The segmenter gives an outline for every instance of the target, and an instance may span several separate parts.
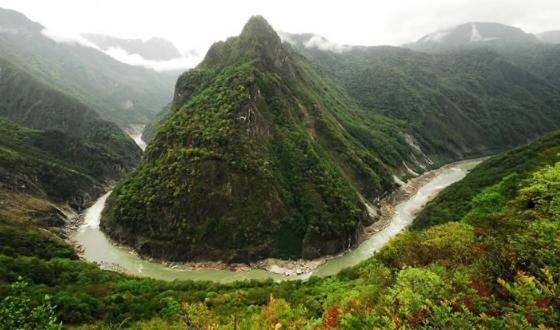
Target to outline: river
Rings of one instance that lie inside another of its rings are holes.
[[[334,274],[347,267],[352,266],[370,257],[393,237],[408,227],[413,221],[416,214],[438,193],[447,186],[464,178],[467,173],[481,161],[479,160],[468,160],[444,166],[437,170],[437,174],[421,187],[414,195],[397,205],[394,213],[389,224],[383,229],[362,242],[358,247],[340,256],[331,258],[312,271],[304,274],[289,276],[279,274],[259,269],[240,271],[201,269],[188,269],[177,267],[169,267],[165,265],[143,259],[125,247],[114,245],[99,228],[100,218],[106,200],[110,192],[101,197],[89,208],[84,212],[84,221],[78,230],[74,232],[71,238],[81,247],[81,256],[88,261],[96,262],[103,268],[113,269],[134,275],[166,280],[207,280],[221,282],[229,282],[246,279],[265,279],[270,278],[274,280],[299,279],[305,279],[311,276],[325,276]]]
[[[124,130],[134,141],[143,152],[146,148],[147,144],[142,138],[143,133],[145,126],[146,125],[140,124],[132,124],[125,128]]]

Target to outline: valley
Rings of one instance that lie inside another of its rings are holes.
[[[394,236],[411,224],[417,212],[440,191],[449,185],[463,178],[467,171],[480,162],[480,160],[472,160],[444,166],[440,169],[429,172],[413,180],[394,194],[399,196],[392,202],[380,202],[385,210],[382,216],[387,219],[382,226],[378,226],[363,237],[360,244],[356,248],[336,256],[329,256],[314,260],[285,261],[272,259],[263,260],[249,264],[226,264],[218,262],[180,263],[159,262],[142,258],[128,248],[116,245],[99,229],[101,213],[110,192],[99,198],[84,214],[83,222],[70,238],[84,260],[97,263],[102,269],[114,270],[132,275],[168,280],[208,280],[227,283],[240,280],[255,279],[293,280],[306,279],[312,276],[326,276],[335,274],[344,268],[353,266],[370,257]]]
[[[59,15],[55,22],[70,24],[66,36],[14,10],[0,8],[0,329],[126,329],[560,329],[560,44],[552,26],[533,33],[511,25],[468,19],[397,46],[364,46],[334,43],[319,34],[283,32],[283,14],[273,15],[274,28],[262,15],[241,18],[232,10],[237,28],[228,27],[226,16],[210,27],[206,16],[195,34],[180,28],[190,13],[150,11],[150,16],[166,15],[165,24],[144,20],[135,27],[136,11],[128,11],[118,20],[131,25],[128,33],[113,35],[82,15],[80,23]],[[174,65],[198,60],[196,40],[209,46],[199,64],[180,71]],[[60,6],[29,11],[34,19]],[[103,25],[109,29],[112,11],[105,12]],[[74,30],[81,23],[88,31]]]

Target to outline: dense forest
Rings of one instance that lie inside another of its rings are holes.
[[[44,33],[45,27],[30,20],[22,14],[12,10],[0,8],[0,22],[2,22],[2,33],[0,33],[0,59],[11,63],[37,80],[63,92],[96,111],[105,119],[121,125],[136,123],[147,123],[171,99],[173,85],[176,79],[176,73],[161,73],[147,69],[124,64],[93,48],[70,43],[61,43],[48,38]]]
[[[350,47],[332,51],[309,45],[311,34],[279,36],[261,16],[252,17],[238,36],[213,44],[200,65],[180,75],[171,101],[173,76],[121,63],[95,48],[57,43],[43,35],[43,26],[14,11],[0,9],[0,329],[413,329],[560,329],[560,131],[559,45],[546,44],[519,29],[497,24],[469,23],[448,31],[435,46],[431,34],[406,47]],[[463,179],[443,190],[419,212],[413,224],[364,261],[331,276],[286,281],[246,280],[225,284],[207,281],[165,281],[102,269],[104,265],[83,261],[83,251],[68,238],[81,219],[78,214],[112,188],[100,224],[107,235],[144,256],[173,260],[248,262],[269,257],[307,259],[343,252],[356,245],[364,227],[376,222],[379,203],[407,180],[453,160],[490,155]],[[128,124],[147,124],[148,146],[144,155],[124,131]],[[492,42],[472,42],[475,30]]]
[[[559,85],[548,79],[542,70],[546,68],[554,70],[556,61],[550,58],[558,47],[542,45],[537,47],[531,43],[521,50],[501,47],[475,47],[463,49],[447,49],[443,51],[426,53],[398,47],[377,46],[373,47],[354,47],[342,52],[334,52],[306,46],[300,39],[307,40],[310,36],[300,35],[287,35],[288,39],[295,48],[307,56],[318,70],[345,87],[349,94],[358,101],[363,108],[404,122],[407,133],[413,136],[424,151],[433,159],[453,160],[493,152],[518,145],[552,130],[560,128],[557,108],[560,101]]]
[[[27,315],[12,322],[29,325],[49,321],[54,317],[68,325],[81,325],[86,329],[93,327],[167,328],[171,329],[196,328],[204,329],[267,328],[407,328],[412,327],[461,329],[484,328],[556,328],[560,326],[559,276],[560,234],[558,201],[560,182],[560,167],[558,152],[560,134],[555,133],[530,144],[492,158],[478,166],[462,181],[449,188],[429,206],[420,219],[436,209],[439,214],[452,214],[456,216],[438,218],[437,223],[421,223],[421,229],[405,232],[395,238],[373,257],[332,277],[278,283],[249,281],[226,284],[186,281],[168,282],[128,277],[121,274],[100,270],[94,265],[75,260],[71,248],[64,249],[50,241],[33,252],[28,246],[12,246],[11,252],[1,257],[1,293],[5,297],[0,307],[0,315],[10,321],[13,315]],[[455,205],[449,202],[451,195],[461,195],[468,210],[454,213]],[[35,319],[37,313],[50,316]]]
[[[316,73],[304,58],[284,46],[275,32],[262,17],[254,17],[247,24],[238,38],[214,44],[200,66],[183,74],[178,81],[173,105],[153,136],[140,167],[119,184],[109,199],[101,224],[110,237],[134,247],[139,253],[169,260],[223,260],[229,262],[253,261],[267,257],[308,258],[337,253],[355,244],[361,228],[373,221],[366,212],[363,199],[374,200],[394,188],[392,172],[402,170],[404,159],[415,169],[421,171],[421,155],[407,144],[398,121],[364,111],[341,89]]]

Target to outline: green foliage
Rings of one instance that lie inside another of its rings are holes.
[[[417,217],[413,227],[419,229],[450,221],[459,221],[471,210],[473,198],[480,193],[483,189],[499,183],[506,177],[511,176],[501,185],[491,189],[496,190],[498,194],[504,193],[504,198],[509,199],[512,195],[512,188],[538,168],[545,165],[553,165],[560,160],[560,133],[552,133],[529,144],[498,155],[479,165],[459,184],[452,185],[427,205]]]
[[[72,247],[68,245],[59,238],[54,235],[43,230],[39,230],[29,223],[21,223],[0,219],[0,254],[13,257],[22,256],[37,256],[45,259],[56,257],[75,258],[75,253]]]
[[[139,168],[118,185],[109,199],[102,221],[102,227],[112,238],[128,244],[144,255],[174,260],[218,259],[230,262],[249,261],[266,257],[307,258],[340,252],[355,243],[362,226],[371,222],[363,205],[361,196],[371,200],[394,188],[392,172],[411,151],[401,133],[401,122],[363,111],[344,91],[317,73],[305,59],[282,45],[278,36],[262,18],[256,17],[249,22],[240,36],[213,46],[200,66],[183,74],[178,81],[174,101],[158,126]]]
[[[15,329],[28,330],[63,330],[62,323],[58,322],[55,312],[55,307],[50,302],[50,297],[46,294],[41,305],[35,306],[32,305],[32,301],[29,297],[27,292],[28,284],[22,281],[16,282],[11,286],[11,295],[5,297],[0,303],[0,329],[11,330]]]
[[[61,91],[97,112],[105,119],[123,126],[129,124],[146,123],[171,99],[173,86],[177,73],[160,73],[150,69],[124,64],[94,48],[55,42],[41,32],[44,27],[31,21],[21,14],[11,10],[1,9],[0,15],[7,29],[21,31],[26,37],[22,38],[20,33],[3,33],[0,37],[0,65],[4,70],[6,62],[31,76],[37,81],[53,89]],[[25,86],[11,95],[30,95],[29,86]],[[0,87],[7,87],[3,80]]]
[[[437,161],[461,158],[488,153],[519,145],[548,131],[558,129],[560,120],[557,110],[560,94],[556,87],[541,78],[548,77],[557,82],[554,73],[558,66],[558,47],[554,50],[544,47],[534,50],[531,46],[506,52],[484,49],[467,49],[427,54],[396,47],[355,47],[338,53],[302,45],[297,47],[299,51],[312,60],[315,66],[343,86],[365,109],[403,121],[407,132],[417,139],[424,152]]]
[[[426,301],[431,301],[441,299],[444,291],[444,282],[438,275],[428,270],[413,268],[405,268],[398,273],[395,285],[388,293],[392,300],[398,307],[399,314],[403,315],[413,315],[420,312],[424,308],[426,308]]]
[[[504,171],[491,178],[497,182],[486,185],[475,180],[481,175],[475,170],[453,188],[462,191],[462,183],[478,192],[469,200],[469,211],[458,221],[432,226],[426,229],[405,232],[395,238],[372,258],[335,276],[277,283],[245,281],[225,285],[207,282],[169,282],[131,278],[124,275],[100,270],[95,266],[80,261],[48,257],[0,257],[0,295],[4,297],[11,295],[10,287],[21,275],[30,285],[28,292],[32,307],[40,305],[45,294],[49,294],[60,320],[69,325],[92,324],[97,328],[125,327],[141,329],[182,329],[186,324],[203,329],[227,329],[238,328],[257,329],[278,327],[299,329],[376,328],[433,328],[458,329],[557,328],[560,324],[559,285],[560,257],[560,224],[551,212],[557,184],[559,168],[550,156],[550,136],[517,150],[497,156],[501,163],[518,164],[510,172]],[[436,200],[433,207],[447,206],[447,199]],[[479,166],[488,170],[488,164],[497,164],[493,158]],[[520,161],[520,155],[532,155],[524,159],[524,166]]]
[[[529,183],[527,186],[520,190],[520,194],[519,198],[523,201],[528,204],[528,207],[541,214],[550,217],[555,220],[560,220],[560,162],[553,165],[549,165],[535,173],[528,179]]]

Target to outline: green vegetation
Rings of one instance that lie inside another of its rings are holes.
[[[171,111],[172,104],[171,103],[167,105],[158,113],[156,115],[145,127],[142,133],[142,140],[147,142],[148,144],[153,136],[154,136],[158,126],[161,123],[167,118],[167,116]]]
[[[520,52],[516,47],[517,59],[511,54],[515,51],[504,52],[494,49],[480,48],[466,49],[427,54],[396,47],[358,47],[339,53],[298,46],[298,50],[311,59],[316,67],[339,83],[367,110],[404,121],[407,132],[415,138],[424,152],[434,160],[448,160],[486,154],[513,147],[560,127],[560,116],[557,110],[560,103],[559,85],[552,85],[549,78],[558,77],[554,73],[558,66],[558,52],[552,52],[553,47],[535,49],[530,44]]]
[[[74,250],[58,237],[63,235],[64,226],[67,225],[69,209],[80,210],[91,203],[93,199],[102,194],[111,180],[116,180],[135,165],[137,148],[114,124],[98,122],[111,130],[96,132],[94,126],[90,127],[90,132],[100,137],[105,136],[104,143],[100,141],[96,142],[94,137],[87,139],[73,136],[58,130],[39,130],[22,127],[0,116],[0,253],[9,256],[37,256],[45,258],[56,256],[68,258],[75,258]],[[112,149],[113,145],[130,146],[119,152],[128,156],[122,157]]]
[[[148,69],[124,64],[116,60],[96,49],[75,44],[55,42],[42,33],[44,27],[28,19],[23,15],[17,12],[0,8],[0,19],[4,30],[9,32],[0,33],[0,59],[11,63],[22,71],[32,76],[39,82],[61,91],[97,112],[105,119],[123,126],[136,123],[146,123],[171,99],[173,85],[176,79],[176,73],[161,73]],[[3,69],[3,63],[0,63],[0,68]]]
[[[134,167],[140,156],[137,147],[114,125],[99,119],[91,109],[107,101],[101,97],[96,106],[80,97],[81,85],[67,94],[57,91],[69,86],[47,83],[45,73],[36,73],[31,64],[3,58],[0,67],[0,329],[62,329],[62,323],[71,328],[194,329],[413,329],[560,329],[560,133],[554,133],[485,161],[464,179],[444,191],[421,212],[412,229],[397,236],[370,259],[330,277],[288,282],[244,281],[231,284],[185,281],[164,282],[100,270],[97,265],[80,261],[71,246],[62,239],[68,206],[79,210],[102,192],[105,185]],[[227,261],[248,261],[268,256],[309,257],[340,251],[355,242],[358,231],[370,221],[361,200],[378,198],[393,188],[393,173],[404,173],[407,164],[417,171],[431,162],[415,144],[437,161],[506,148],[558,127],[558,91],[551,76],[541,79],[515,65],[493,51],[475,49],[455,54],[421,54],[390,48],[355,49],[345,54],[305,53],[314,63],[285,46],[262,18],[252,18],[240,36],[214,45],[200,66],[183,74],[178,81],[174,100],[156,127],[141,166],[118,185],[105,210],[102,226],[115,238],[135,247],[140,253],[170,259],[221,259]],[[46,42],[35,34],[41,27],[19,16],[0,11],[3,23],[24,26],[38,45]],[[22,46],[2,33],[0,42]],[[0,47],[0,55],[8,54],[18,47]]]
[[[0,294],[7,302],[21,296],[28,300],[24,305],[27,310],[46,305],[55,306],[56,317],[67,325],[80,325],[83,329],[123,327],[135,329],[180,329],[185,327],[215,329],[236,329],[288,328],[293,329],[432,328],[455,329],[490,328],[554,329],[560,327],[560,287],[560,225],[559,221],[560,165],[556,148],[560,132],[484,162],[462,181],[445,191],[442,196],[453,190],[475,190],[462,201],[471,207],[460,219],[418,230],[405,232],[395,238],[375,256],[355,267],[347,269],[332,277],[280,283],[248,281],[225,285],[207,282],[168,282],[132,278],[119,274],[100,270],[95,266],[78,261],[61,258],[55,253],[44,257],[0,256]],[[495,164],[518,164],[513,169],[494,173],[490,183],[477,179]],[[431,207],[449,208],[444,198],[435,200]],[[21,282],[20,277],[29,284],[23,292],[11,283]],[[45,304],[44,295],[51,297]]]
[[[467,202],[474,199],[485,187],[493,186],[496,195],[506,199],[514,193],[516,186],[536,169],[544,165],[560,161],[560,135],[555,133],[546,136],[526,146],[521,147],[496,156],[481,164],[459,183],[451,186],[441,193],[435,200],[428,204],[418,216],[413,227],[419,229],[451,221],[459,221],[471,211],[473,204]],[[488,204],[498,207],[503,204],[504,200],[493,200]],[[508,180],[501,181],[509,175]]]
[[[0,329],[10,330],[15,329],[24,329],[59,330],[63,329],[62,323],[57,321],[54,311],[55,307],[50,304],[49,300],[49,296],[45,296],[43,304],[30,309],[31,300],[26,294],[25,289],[27,286],[27,282],[16,282],[12,287],[16,294],[6,297],[0,304],[0,320],[2,320],[2,324],[0,324]]]
[[[32,148],[29,153],[42,153],[43,158],[48,155],[64,162],[68,160],[75,167],[80,167],[79,171],[89,175],[101,181],[108,179],[116,180],[136,165],[140,158],[141,152],[132,140],[114,124],[101,119],[97,113],[67,95],[39,82],[33,77],[7,62],[0,60],[0,66],[2,70],[0,77],[0,115],[26,127],[43,130],[41,133],[28,131],[29,135],[21,134],[16,134],[16,129],[9,132],[4,129],[6,122],[0,118],[3,132],[17,139],[13,141],[7,138],[1,142],[22,151],[26,151],[29,143]]]
[[[362,226],[371,222],[360,197],[372,200],[393,189],[392,172],[402,167],[402,159],[409,160],[413,151],[403,136],[400,122],[364,111],[338,87],[315,72],[304,58],[284,47],[275,32],[262,18],[256,17],[249,21],[240,36],[212,46],[201,66],[183,74],[177,83],[174,102],[165,118],[158,126],[139,168],[118,185],[109,199],[102,221],[102,228],[114,239],[129,244],[142,254],[170,260],[216,259],[232,262],[255,260],[267,257],[312,257],[340,252],[355,243]]]

